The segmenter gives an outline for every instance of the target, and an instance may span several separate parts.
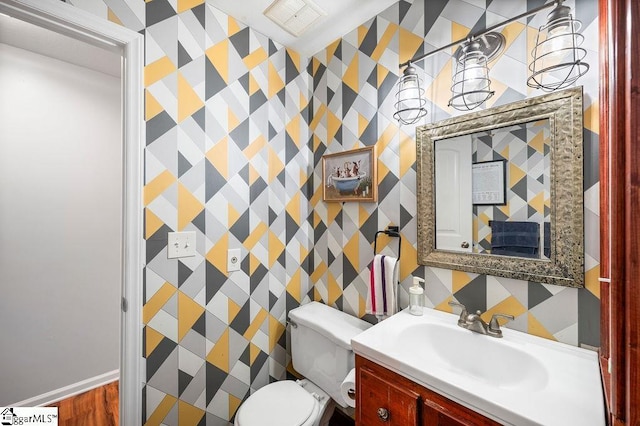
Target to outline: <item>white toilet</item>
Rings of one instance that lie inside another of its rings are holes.
[[[348,407],[340,392],[340,385],[355,363],[350,342],[351,338],[369,328],[371,324],[338,310],[317,302],[311,302],[289,311],[291,329],[291,347],[293,368],[307,379],[295,381],[289,380],[275,382],[265,386],[254,393],[239,407],[235,419],[235,426],[327,426],[335,408],[334,401],[343,407]]]

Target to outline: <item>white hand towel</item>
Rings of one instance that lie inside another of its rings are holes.
[[[367,294],[366,309],[367,313],[380,316],[385,315],[393,315],[396,311],[396,289],[398,277],[397,259],[389,256],[381,255],[375,255],[371,265],[370,280]]]

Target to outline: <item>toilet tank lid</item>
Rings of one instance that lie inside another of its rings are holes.
[[[289,313],[289,318],[295,323],[309,328],[325,336],[346,349],[351,349],[351,339],[357,335],[371,327],[369,323],[339,310],[318,302],[311,302],[293,309]]]

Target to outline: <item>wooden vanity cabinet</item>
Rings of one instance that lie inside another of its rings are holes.
[[[360,356],[356,356],[356,385],[357,389],[356,410],[356,426],[372,426],[376,425],[393,426],[493,426],[499,424],[461,405],[415,383],[410,380]]]

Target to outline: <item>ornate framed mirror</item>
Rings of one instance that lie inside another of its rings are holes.
[[[583,182],[583,117],[582,87],[577,87],[417,127],[418,263],[430,266],[574,287],[584,287]]]

